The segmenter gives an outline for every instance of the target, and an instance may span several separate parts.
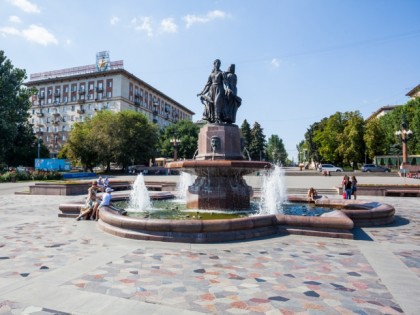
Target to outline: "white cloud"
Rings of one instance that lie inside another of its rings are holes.
[[[151,20],[151,17],[142,17],[138,20],[137,18],[132,19],[131,23],[134,25],[134,29],[138,31],[143,31],[147,33],[147,36],[151,37],[153,36],[153,32]]]
[[[161,21],[160,30],[163,32],[172,33],[176,33],[178,29],[178,27],[175,22],[174,22],[172,18],[166,18],[168,19],[164,19]]]
[[[34,25],[30,25],[29,28],[21,30],[13,27],[4,27],[0,28],[0,33],[3,37],[12,36],[18,36],[22,37],[28,41],[47,46],[50,44],[58,44],[58,41],[53,34],[46,29],[40,26]]]
[[[13,23],[21,23],[21,19],[17,16],[13,16],[15,15],[9,17],[9,21]]]
[[[11,35],[15,36],[20,35],[20,31],[17,29],[13,27],[4,27],[0,28],[0,33],[3,37],[7,37],[7,35]]]
[[[37,5],[32,3],[27,0],[9,0],[9,1],[12,5],[16,6],[23,11],[29,13],[39,13],[41,12]]]
[[[120,20],[118,17],[114,16],[110,19],[111,26],[112,25],[116,25]]]
[[[202,24],[210,22],[216,19],[224,19],[228,17],[228,16],[229,15],[222,11],[218,10],[214,10],[214,11],[209,12],[205,15],[187,15],[182,19],[185,21],[186,25],[187,28],[191,27],[194,24],[200,23]]]
[[[29,28],[21,31],[21,35],[27,40],[31,42],[33,42],[46,46],[50,44],[58,44],[58,41],[53,34],[48,31],[48,30],[40,26],[34,25],[30,25]]]
[[[280,66],[279,61],[275,58],[271,60],[271,64],[274,68],[278,68]]]

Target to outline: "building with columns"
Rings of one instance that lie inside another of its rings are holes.
[[[142,113],[151,121],[163,128],[182,119],[192,120],[194,113],[186,107],[165,94],[124,69],[122,60],[111,62],[107,51],[97,53],[96,64],[52,71],[31,74],[29,81],[24,84],[29,88],[35,88],[38,93],[31,98],[30,120],[36,134],[49,148],[51,157],[56,157],[68,138],[69,132],[75,122],[83,122],[87,117],[92,118],[99,110],[110,110],[116,112],[127,110],[131,110]]]

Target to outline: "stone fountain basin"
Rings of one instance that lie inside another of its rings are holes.
[[[346,200],[330,200],[326,197],[316,201],[317,205],[338,207],[342,210],[335,210],[318,217],[286,215],[265,215],[234,219],[212,220],[161,220],[129,217],[120,215],[108,207],[101,209],[98,225],[101,230],[116,236],[133,239],[173,242],[198,243],[211,243],[246,240],[269,236],[293,234],[313,236],[320,236],[349,239],[353,239],[352,230],[354,226],[365,226],[389,224],[394,220],[395,209],[391,205],[374,202],[369,202]],[[289,200],[295,202],[308,202],[306,197],[291,196]]]
[[[165,166],[170,169],[181,169],[186,172],[194,175],[201,176],[207,176],[210,174],[213,176],[227,176],[233,174],[237,176],[243,176],[251,173],[256,171],[267,170],[271,168],[272,164],[267,162],[257,161],[235,160],[186,160],[182,161],[177,161],[169,163]]]

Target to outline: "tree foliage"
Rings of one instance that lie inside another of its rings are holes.
[[[267,155],[268,161],[272,162],[273,163],[279,163],[282,165],[286,165],[287,157],[287,153],[285,149],[284,144],[282,139],[280,139],[278,135],[273,135],[269,137],[267,145]]]
[[[263,132],[263,130],[261,126],[258,122],[255,122],[252,128],[251,133],[251,140],[248,146],[250,155],[252,160],[264,160],[265,158],[265,153],[266,145],[265,136]]]
[[[24,165],[32,165],[37,152],[36,145],[37,140],[32,131],[32,128],[28,121],[29,115],[28,110],[31,108],[30,97],[36,92],[32,89],[28,89],[22,84],[26,78],[26,74],[25,70],[14,68],[11,61],[6,57],[4,51],[0,51],[0,164],[5,164],[13,166]]]
[[[198,141],[199,127],[192,122],[188,120],[181,120],[174,124],[169,126],[162,130],[159,137],[158,148],[160,154],[165,157],[174,157],[174,139],[176,136],[177,150],[177,157],[183,159],[192,159],[198,147]]]
[[[157,127],[148,121],[146,117],[142,114],[131,111],[126,111],[115,113],[108,111],[100,111],[91,120],[87,119],[84,123],[76,123],[70,134],[68,141],[60,155],[61,156],[65,155],[74,162],[79,162],[87,169],[93,169],[93,167],[100,164],[106,166],[108,171],[112,162],[122,166],[123,170],[130,164],[148,164],[149,159],[153,157],[158,135]]]
[[[241,128],[241,134],[243,143],[241,145],[249,150],[249,146],[251,142],[252,138],[251,131],[251,127],[247,120],[245,119],[242,124],[240,130]]]

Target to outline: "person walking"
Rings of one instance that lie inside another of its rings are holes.
[[[347,180],[345,184],[346,199],[351,199],[352,191],[352,184],[351,180],[347,177]]]
[[[358,199],[357,198],[357,180],[355,176],[352,176],[351,180],[352,186],[352,195],[354,196],[354,200]]]

